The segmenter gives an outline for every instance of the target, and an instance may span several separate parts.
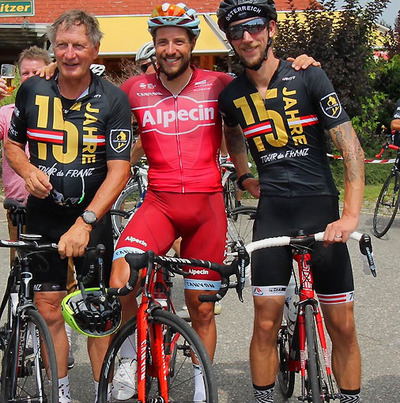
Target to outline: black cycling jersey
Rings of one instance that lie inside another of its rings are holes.
[[[249,148],[258,170],[262,195],[270,196],[281,196],[286,197],[320,195],[338,195],[329,166],[326,151],[324,129],[330,129],[349,120],[328,78],[321,68],[311,67],[305,70],[295,71],[289,62],[280,60],[279,66],[271,80],[264,100],[253,84],[244,73],[229,84],[219,96],[219,107],[225,122],[229,127],[240,125],[248,142]]]
[[[92,80],[88,89],[74,102],[70,103],[62,98],[57,83],[57,77],[49,81],[36,77],[27,80],[18,91],[16,105],[11,124],[9,138],[21,144],[29,143],[30,157],[31,163],[48,174],[54,189],[54,194],[62,200],[68,199],[73,201],[71,204],[88,205],[107,175],[107,160],[129,160],[131,143],[131,113],[127,96],[121,90],[105,80],[92,74]]]

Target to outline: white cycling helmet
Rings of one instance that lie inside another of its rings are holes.
[[[168,26],[173,26],[185,28],[191,32],[197,38],[201,32],[199,27],[200,21],[195,10],[188,7],[182,3],[175,4],[164,3],[161,5],[156,7],[153,11],[148,21],[148,29],[152,36],[157,28]]]
[[[135,61],[138,62],[142,60],[152,59],[155,55],[155,50],[154,45],[152,41],[145,43],[138,51],[135,57]]]

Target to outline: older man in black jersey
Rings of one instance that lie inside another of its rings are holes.
[[[321,69],[311,67],[306,70],[294,72],[288,63],[275,57],[271,45],[276,32],[276,10],[273,0],[223,0],[218,11],[218,22],[245,67],[245,72],[230,84],[219,96],[219,105],[225,121],[225,134],[229,151],[238,173],[238,185],[260,199],[255,225],[254,240],[277,235],[296,235],[300,228],[309,233],[325,230],[325,247],[316,247],[313,253],[313,268],[316,290],[320,298],[325,320],[333,345],[333,368],[343,402],[359,402],[361,375],[361,359],[355,328],[353,309],[353,281],[351,265],[345,242],[358,225],[364,186],[364,155],[351,123],[326,75]],[[260,250],[252,255],[252,280],[255,311],[254,330],[250,348],[251,371],[256,402],[272,402],[274,385],[278,364],[276,343],[285,299],[285,291],[291,274],[292,260],[290,250],[282,248]],[[323,129],[328,129],[330,136],[343,157],[345,170],[345,194],[342,215],[339,215],[338,195],[327,160]],[[257,166],[259,179],[254,179],[248,168],[245,137]]]
[[[6,156],[11,166],[25,181],[25,185],[30,194],[27,205],[27,231],[41,234],[46,239],[58,243],[59,255],[49,257],[51,270],[46,273],[34,273],[35,287],[35,302],[48,325],[54,341],[58,364],[60,392],[59,402],[71,402],[67,370],[68,344],[60,304],[66,292],[67,259],[60,258],[82,256],[88,244],[105,243],[108,254],[105,259],[106,265],[110,271],[113,247],[111,223],[108,211],[127,181],[130,171],[131,120],[129,103],[125,94],[107,81],[92,74],[89,68],[97,56],[102,35],[95,18],[79,10],[72,10],[63,14],[53,23],[48,32],[58,66],[58,70],[54,78],[48,81],[35,77],[23,84],[17,94],[16,105],[6,146]],[[88,346],[95,381],[98,381],[105,348],[103,339],[89,339]],[[31,159],[27,159],[24,149],[25,142],[29,143]],[[74,259],[77,272],[82,269],[82,259]]]

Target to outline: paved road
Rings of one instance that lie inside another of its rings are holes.
[[[400,356],[399,288],[400,258],[400,217],[398,217],[389,233],[381,240],[373,238],[374,251],[378,274],[377,279],[363,274],[361,261],[355,242],[349,243],[354,265],[356,288],[356,314],[359,338],[363,359],[363,387],[362,394],[364,402],[373,403],[377,402],[394,403],[400,401],[400,374],[398,360]],[[223,301],[222,315],[217,316],[218,336],[218,343],[214,366],[218,381],[220,402],[225,403],[242,403],[251,401],[251,386],[248,361],[248,349],[252,327],[252,301],[249,288],[245,288],[245,302],[241,304],[232,290]],[[70,371],[70,378],[74,402],[86,403],[94,400],[90,366],[87,355],[85,338],[77,334],[73,334],[73,345],[76,361],[75,368]],[[1,267],[0,272],[0,289],[4,286],[8,256],[8,250],[0,250]],[[372,215],[364,213],[359,228],[361,232],[371,233]],[[6,225],[3,210],[0,208],[0,235],[3,239],[7,238]],[[285,402],[277,393],[276,402]],[[294,402],[298,399],[292,398],[288,402]]]

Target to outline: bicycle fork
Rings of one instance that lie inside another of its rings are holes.
[[[168,402],[168,386],[167,377],[168,367],[164,349],[163,336],[163,330],[162,325],[155,322],[149,323],[148,318],[151,313],[150,304],[142,304],[139,308],[137,315],[137,325],[138,355],[138,402],[148,402],[147,396],[146,383],[148,377],[152,377],[157,378],[158,384],[159,396],[157,402]],[[157,307],[156,309],[161,309]]]

